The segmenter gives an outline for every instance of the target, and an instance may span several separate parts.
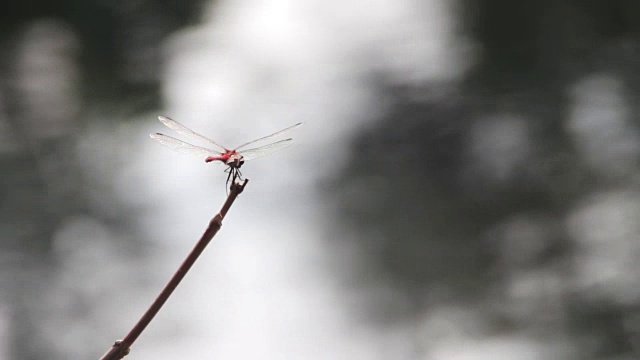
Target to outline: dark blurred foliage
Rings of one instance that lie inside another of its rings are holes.
[[[94,219],[115,229],[126,227],[129,212],[109,210],[113,200],[111,179],[95,179],[95,174],[85,174],[77,150],[79,136],[96,110],[108,118],[118,114],[134,115],[158,106],[160,101],[159,88],[163,42],[174,32],[199,20],[200,0],[174,1],[124,1],[24,0],[4,3],[0,25],[0,44],[3,50],[0,60],[0,200],[1,267],[11,270],[2,278],[3,302],[11,305],[11,358],[19,359],[68,358],[68,354],[55,354],[57,347],[45,341],[43,319],[61,316],[69,305],[77,309],[76,315],[91,308],[78,294],[67,294],[71,300],[58,307],[51,303],[53,299],[45,294],[60,260],[52,253],[53,237],[76,219]],[[89,181],[98,181],[98,187],[88,185]],[[110,153],[117,149],[104,148]],[[136,242],[128,241],[126,247]]]
[[[114,1],[94,0],[90,1],[60,0],[53,1],[35,0],[10,1],[4,11],[0,32],[4,44],[13,43],[19,35],[31,21],[52,18],[64,21],[79,38],[81,45],[80,64],[85,86],[83,95],[95,101],[102,102],[109,100],[120,102],[133,99],[143,111],[159,103],[158,90],[161,60],[160,46],[169,35],[182,27],[196,23],[203,0],[174,1],[170,0],[138,1]]]
[[[382,325],[406,321],[418,324],[431,309],[453,304],[475,309],[484,314],[496,334],[530,332],[547,341],[567,334],[580,359],[638,358],[638,301],[623,305],[611,299],[594,300],[574,287],[576,246],[567,229],[566,219],[588,196],[601,190],[635,188],[634,176],[639,158],[624,159],[630,168],[617,175],[588,165],[567,126],[574,84],[592,73],[610,75],[622,80],[624,101],[631,110],[629,117],[634,131],[638,129],[638,100],[640,80],[640,1],[456,1],[460,35],[478,43],[478,56],[461,82],[428,85],[418,90],[380,78],[376,82],[389,108],[374,127],[356,137],[352,147],[353,157],[331,189],[340,208],[339,217],[353,229],[356,252],[365,259],[346,285],[359,291],[364,290],[367,306],[362,319],[377,318]],[[524,280],[524,299],[514,299],[509,289],[520,279]],[[405,295],[386,297],[388,287]],[[638,275],[638,267],[630,267],[628,272]],[[638,242],[632,233],[629,242]]]

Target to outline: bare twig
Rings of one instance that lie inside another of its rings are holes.
[[[241,183],[235,182],[235,176],[227,199],[219,212],[210,222],[208,227],[200,239],[181,265],[158,296],[138,322],[130,331],[123,340],[118,340],[107,353],[100,358],[100,360],[118,360],[124,358],[129,352],[131,347],[135,341],[148,325],[164,304],[208,244],[220,229],[222,225],[222,221],[237,197],[241,193],[248,182],[246,179]]]

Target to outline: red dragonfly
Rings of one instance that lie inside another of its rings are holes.
[[[154,133],[149,136],[167,147],[179,152],[204,157],[206,163],[217,161],[221,162],[228,166],[226,172],[228,172],[227,183],[231,180],[233,183],[237,179],[241,179],[242,175],[239,170],[245,161],[258,158],[284,148],[292,144],[293,139],[289,138],[246,149],[247,146],[265,142],[301,126],[302,122],[263,137],[242,144],[233,149],[229,149],[206,137],[165,116],[158,116],[158,119],[165,125],[182,135],[189,136],[215,145],[216,149],[211,149],[190,144],[172,137],[159,133]]]

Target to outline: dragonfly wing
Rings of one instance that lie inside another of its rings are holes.
[[[235,150],[238,150],[244,147],[257,142],[264,141],[283,134],[299,127],[303,124],[302,123],[298,123],[296,124],[271,134],[254,140],[243,144],[237,147]],[[244,150],[247,151],[249,150]]]
[[[260,157],[265,156],[279,150],[285,148],[289,146],[293,143],[293,139],[289,138],[284,140],[278,141],[270,144],[255,148],[248,149],[240,152],[239,153],[245,161],[248,160],[252,160]]]
[[[182,153],[194,155],[202,157],[217,156],[221,153],[210,149],[193,145],[187,143],[172,137],[158,133],[155,133],[150,135],[151,138],[157,141],[163,145],[169,148]]]
[[[179,133],[179,134],[192,137],[200,140],[212,143],[218,147],[222,150],[227,151],[224,147],[212,140],[190,129],[174,120],[164,116],[158,116],[158,118],[163,124]]]

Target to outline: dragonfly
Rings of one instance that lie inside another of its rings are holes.
[[[182,153],[203,157],[206,163],[215,162],[221,162],[228,166],[225,170],[228,174],[226,183],[242,180],[242,174],[239,170],[245,161],[256,159],[267,155],[291,145],[294,139],[290,138],[269,142],[282,135],[301,126],[301,122],[263,137],[242,144],[230,150],[211,139],[192,130],[172,119],[165,116],[158,116],[158,118],[164,125],[182,135],[208,143],[214,146],[214,149],[193,145],[173,137],[159,133],[151,133],[150,137],[166,147]]]

